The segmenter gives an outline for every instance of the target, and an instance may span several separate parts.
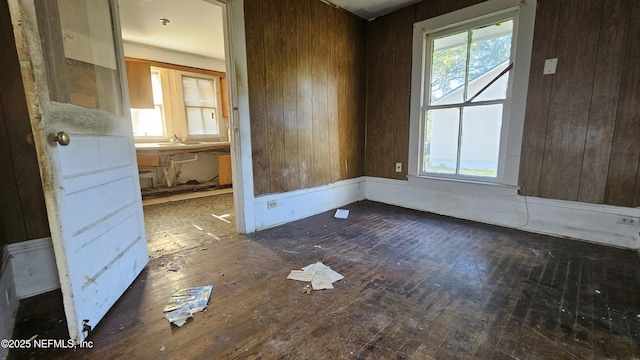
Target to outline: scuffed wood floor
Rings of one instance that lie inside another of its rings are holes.
[[[220,201],[229,205],[231,194],[145,209],[152,261],[91,335],[95,349],[11,352],[11,358],[122,359],[588,359],[628,359],[640,357],[640,263],[635,252],[533,234],[413,211],[366,201],[346,206],[352,212],[347,220],[332,219],[332,211],[248,236],[234,235],[233,226],[209,214],[222,215],[225,210],[215,208]],[[59,291],[25,301],[22,305],[14,338],[28,338],[38,333],[40,338],[64,337],[64,323]],[[208,309],[178,329],[163,318],[162,308],[170,295],[178,288],[214,284]],[[299,268],[319,260],[345,276],[332,290],[315,291],[309,296],[300,292],[305,283],[285,279],[290,270]],[[170,265],[178,265],[179,271],[168,271]]]

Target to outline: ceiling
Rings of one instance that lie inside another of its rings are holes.
[[[360,17],[367,20],[372,20],[379,16],[395,11],[408,5],[420,2],[422,0],[322,0],[331,3]]]
[[[119,0],[122,35],[125,42],[149,46],[162,49],[166,49],[203,56],[215,59],[224,60],[224,45],[222,17],[222,8],[205,0]],[[421,0],[321,0],[353,13],[364,19],[370,20]],[[160,20],[164,18],[170,21],[164,26]]]
[[[119,0],[121,26],[123,41],[203,56],[216,59],[224,60],[224,45],[222,17],[222,11],[221,7],[202,0]],[[164,26],[159,20],[164,17],[171,22]]]

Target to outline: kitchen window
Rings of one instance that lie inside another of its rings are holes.
[[[150,109],[143,109],[131,108],[133,130],[136,141],[181,140],[216,141],[227,141],[227,128],[228,120],[220,117],[221,95],[220,78],[216,76],[151,66],[151,77],[154,107]]]

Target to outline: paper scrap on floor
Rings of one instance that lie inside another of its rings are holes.
[[[165,318],[179,327],[183,326],[187,319],[197,312],[204,310],[207,306],[213,287],[213,285],[208,285],[182,289],[173,294],[162,311],[167,312]]]
[[[343,279],[344,276],[336,272],[321,262],[318,262],[302,268],[302,270],[292,270],[286,278],[300,281],[311,282],[313,290],[333,289],[333,282]]]
[[[347,219],[349,214],[349,210],[341,209],[337,209],[335,214],[334,217],[338,219]]]

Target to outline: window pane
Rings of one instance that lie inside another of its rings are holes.
[[[204,129],[203,118],[201,108],[195,107],[187,107],[186,110],[188,133],[190,135],[201,135],[205,134]]]
[[[429,103],[432,105],[437,105],[457,103],[463,102],[466,67],[468,32],[465,32],[438,38],[433,41],[433,49],[431,69],[431,95]]]
[[[162,107],[157,105],[154,109],[136,109],[132,108],[131,111],[132,123],[134,136],[139,137],[143,136],[160,137],[164,137],[164,123],[162,113]]]
[[[463,112],[461,139],[460,170],[460,174],[472,176],[492,177],[496,177],[497,173],[502,117],[502,104],[495,105],[464,107]]]
[[[218,125],[217,121],[216,112],[214,108],[202,108],[202,116],[204,123],[204,134],[217,135],[218,133]]]
[[[513,21],[509,20],[504,22],[471,30],[471,38],[469,71],[468,100],[476,94],[504,70],[509,65],[511,56],[511,50]],[[508,73],[502,76],[487,89],[474,99],[474,101],[505,99],[509,75]]]
[[[215,107],[215,96],[213,79],[205,79],[183,76],[183,81],[184,101],[186,106],[203,107]]]
[[[152,71],[151,73],[152,87],[152,91],[154,104],[158,105],[159,104],[163,104],[162,89],[161,79],[160,74],[158,71]]]
[[[193,77],[183,76],[183,83],[184,101],[186,108],[188,135],[219,135],[219,129],[216,111],[216,103],[215,84],[213,80]]]
[[[453,108],[449,109],[428,110],[425,131],[425,137],[423,171],[432,173],[451,174],[456,174],[459,121],[459,108]]]
[[[91,1],[71,0],[63,1],[39,0],[34,3],[41,36],[41,44],[45,55],[50,99],[57,102],[77,105],[90,109],[103,110],[124,116],[124,108],[120,78],[120,72],[113,29],[109,1]]]

